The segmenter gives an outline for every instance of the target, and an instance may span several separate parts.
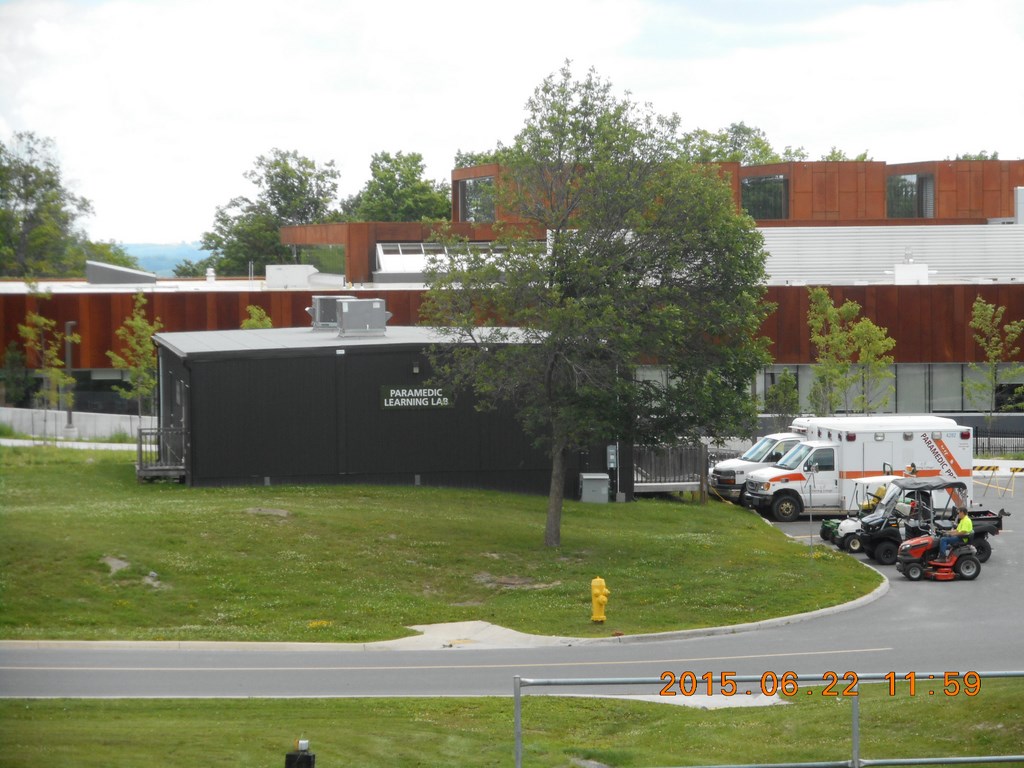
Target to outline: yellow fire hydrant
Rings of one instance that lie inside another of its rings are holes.
[[[605,609],[610,591],[606,586],[604,578],[596,577],[591,581],[592,607],[592,622],[598,622],[602,623],[606,620]]]

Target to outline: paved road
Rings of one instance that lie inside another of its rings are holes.
[[[1013,511],[1003,534],[993,539],[994,554],[975,582],[908,582],[891,567],[876,567],[890,579],[877,598],[853,608],[729,634],[695,633],[601,641],[546,640],[535,643],[522,636],[485,630],[476,639],[459,635],[466,627],[451,628],[455,635],[429,635],[419,640],[367,646],[265,646],[246,644],[0,644],[0,697],[340,697],[509,695],[514,675],[530,678],[656,678],[667,672],[757,675],[792,671],[819,677],[831,672],[934,672],[976,670],[1024,670],[1024,487],[1013,498],[992,493],[984,502]],[[817,524],[807,519],[778,526],[794,537],[817,538]],[[650,685],[607,689],[615,693],[658,693]]]

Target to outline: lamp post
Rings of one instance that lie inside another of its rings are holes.
[[[78,323],[72,320],[65,322],[64,336],[65,342],[65,372],[70,375],[72,359],[72,343],[70,338],[74,328]],[[65,437],[73,438],[77,436],[73,421],[71,399],[69,395],[69,389],[70,385],[65,385],[65,402],[67,414],[67,419],[65,429]]]

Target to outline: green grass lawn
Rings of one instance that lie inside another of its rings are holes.
[[[748,511],[723,504],[644,501],[626,505],[566,504],[560,549],[544,548],[545,498],[460,490],[361,486],[194,489],[172,484],[137,484],[130,452],[0,448],[0,639],[137,639],[361,642],[407,636],[411,624],[481,619],[524,632],[569,636],[631,634],[745,622],[833,605],[869,593],[881,580],[875,572],[829,548],[795,543]],[[0,767],[26,765],[191,767],[197,765],[280,766],[296,738],[309,738],[320,766],[511,766],[514,758],[511,697],[452,699],[181,700],[0,700]],[[523,702],[525,766],[566,766],[583,759],[613,767],[850,759],[850,701],[813,697],[774,707],[703,710],[650,703],[527,695]],[[985,683],[980,696],[938,700],[885,695],[881,686],[862,686],[862,756],[1018,754],[1024,741],[1024,683],[998,680]],[[606,625],[590,623],[590,580],[603,576],[611,591]],[[949,725],[967,713],[971,726],[950,737]]]
[[[566,502],[560,549],[544,548],[545,497],[417,487],[316,486],[195,489],[173,483],[137,484],[130,453],[38,448],[1,448],[0,574],[0,637],[8,639],[104,639],[365,642],[406,636],[412,624],[483,620],[523,632],[576,637],[642,633],[741,623],[835,605],[870,592],[880,581],[878,574],[828,546],[809,548],[784,536],[752,512],[721,503],[702,505],[665,500],[603,505]],[[591,623],[590,581],[603,576],[611,592],[605,625]]]
[[[38,765],[107,768],[146,766],[173,768],[213,765],[278,768],[298,738],[309,739],[319,766],[393,767],[510,766],[514,764],[513,700],[492,697],[465,699],[390,699],[85,701],[75,700],[0,701],[0,766]],[[575,759],[616,767],[850,760],[851,756],[851,699],[810,697],[775,706],[708,710],[610,699],[570,698],[530,695],[523,699],[523,765],[562,768]],[[983,683],[981,694],[972,698],[910,698],[905,689],[892,698],[885,685],[861,685],[861,757],[874,759],[1021,754],[1024,743],[1024,680],[997,680]]]

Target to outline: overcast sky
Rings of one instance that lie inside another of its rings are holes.
[[[965,152],[997,151],[1001,159],[1024,158],[1024,3],[1015,0],[524,0],[513,2],[398,0],[0,0],[0,141],[7,143],[18,130],[54,139],[67,185],[93,203],[95,215],[83,222],[91,238],[136,244],[193,241],[211,227],[216,207],[255,191],[243,177],[258,156],[276,147],[338,165],[342,197],[356,192],[366,182],[373,152],[421,152],[430,178],[448,180],[456,150],[483,151],[511,141],[523,123],[525,102],[541,80],[570,58],[579,77],[592,66],[616,88],[664,113],[679,113],[684,129],[716,130],[738,121],[763,129],[775,148],[803,146],[814,160],[836,146],[851,156],[867,150],[871,158],[891,163],[946,159]]]

